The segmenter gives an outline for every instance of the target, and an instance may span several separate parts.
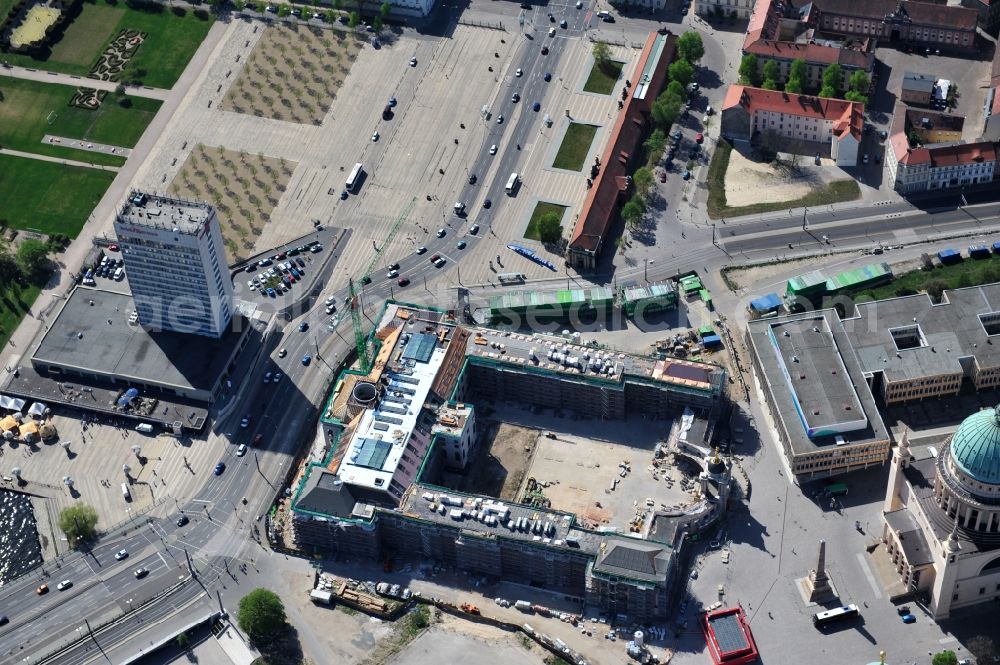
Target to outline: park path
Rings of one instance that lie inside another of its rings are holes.
[[[71,86],[75,88],[80,86],[107,91],[114,91],[118,84],[117,82],[100,80],[36,69],[6,65],[0,68],[0,75],[20,79]],[[155,88],[144,86],[134,86],[126,85],[126,94],[133,96],[155,99],[163,101],[167,99],[172,90]]]
[[[58,269],[0,353],[0,364],[9,371],[21,364],[29,362],[29,347],[45,321],[45,317],[54,313],[60,300],[64,300],[74,281],[74,271],[82,267],[87,254],[93,247],[92,240],[99,235],[107,236],[107,232],[111,229],[115,211],[124,199],[138,169],[147,158],[185,97],[198,80],[231,24],[216,20],[181,76],[166,96],[160,109],[143,134],[125,165],[118,170],[118,174],[92,213],[78,236],[58,260]]]
[[[71,166],[81,167],[113,172],[119,172],[121,167],[100,165],[74,160],[28,152],[3,148],[0,148],[0,154],[39,160]]]

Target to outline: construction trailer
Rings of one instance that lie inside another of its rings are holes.
[[[670,281],[654,283],[647,286],[633,286],[622,288],[619,293],[619,303],[626,316],[632,317],[638,312],[642,314],[649,314],[675,308],[678,300],[676,282]]]
[[[782,305],[782,301],[779,295],[775,293],[770,293],[750,301],[749,309],[752,315],[757,318],[780,311]]]
[[[515,322],[514,318],[520,318],[522,324],[527,320],[564,321],[573,318],[609,314],[614,304],[614,295],[611,289],[603,287],[591,287],[593,288],[560,290],[555,292],[534,291],[528,292],[513,292],[492,297],[490,301],[490,319],[494,322]]]
[[[890,266],[886,263],[879,263],[865,266],[841,273],[827,280],[825,284],[826,294],[831,295],[874,287],[891,282],[894,277]]]
[[[950,248],[938,252],[938,258],[942,265],[949,265],[958,263],[962,261],[962,254],[958,251]]]
[[[786,286],[786,296],[790,298],[796,298],[801,297],[809,299],[822,295],[826,290],[826,278],[820,270],[815,270],[808,273],[794,277],[788,280]]]

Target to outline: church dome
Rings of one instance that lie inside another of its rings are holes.
[[[951,455],[956,466],[977,481],[988,484],[1000,484],[1000,405],[993,409],[982,410],[966,418],[960,425],[951,442]]]

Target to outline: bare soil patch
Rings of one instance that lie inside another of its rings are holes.
[[[824,184],[813,172],[806,176],[801,172],[793,173],[786,169],[777,169],[772,164],[753,161],[734,149],[731,153],[725,181],[726,204],[730,207],[740,207],[752,205],[764,201],[774,201],[797,200],[807,195],[814,189]]]
[[[357,36],[328,28],[283,24],[268,27],[255,47],[238,77],[228,91],[221,107],[224,110],[304,124],[321,124],[363,44]]]
[[[455,489],[465,492],[495,497],[505,500],[514,500],[522,483],[538,438],[540,434],[539,430],[498,421],[486,421],[487,428],[473,458],[468,464],[465,475],[461,476]]]
[[[185,198],[207,201],[215,205],[230,262],[236,262],[254,254],[255,244],[287,184],[297,164],[282,158],[267,157],[262,154],[253,155],[243,151],[228,150],[224,147],[208,147],[201,144],[195,147],[169,186],[169,193]]]

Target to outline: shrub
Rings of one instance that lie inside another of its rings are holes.
[[[182,17],[186,16],[187,10],[183,7],[174,5],[176,6],[171,6],[171,12],[178,17]]]

